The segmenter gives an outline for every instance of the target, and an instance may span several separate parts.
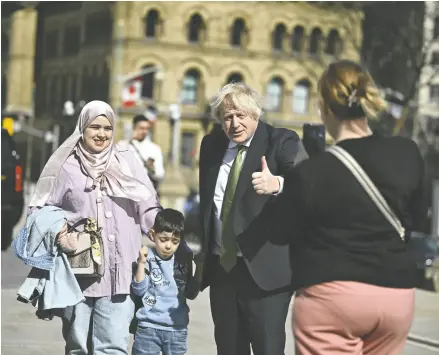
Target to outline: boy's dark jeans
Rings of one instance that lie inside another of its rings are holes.
[[[151,328],[143,328],[138,325],[134,340],[132,355],[160,355],[160,351],[165,355],[184,355],[187,351],[187,329],[171,331]]]

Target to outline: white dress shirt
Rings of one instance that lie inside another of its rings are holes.
[[[142,142],[133,139],[130,145],[130,141],[122,141],[118,143],[123,144],[128,144],[130,150],[134,152],[136,157],[137,157],[143,166],[150,159],[154,159],[154,168],[155,174],[154,178],[159,181],[163,180],[165,174],[164,165],[164,161],[162,152],[160,146],[153,142],[149,138],[145,138]]]
[[[214,208],[213,237],[214,235],[212,248],[213,254],[220,254],[221,247],[218,242],[221,240],[222,230],[222,222],[220,217],[222,208],[223,200],[227,184],[230,171],[238,152],[238,144],[232,141],[230,141],[222,162],[219,172],[214,192],[214,203],[213,210]],[[273,195],[277,195],[281,193],[283,189],[284,179],[280,176],[275,176],[278,178],[280,187],[278,192]],[[248,149],[253,138],[252,136],[245,144],[242,144],[248,148],[243,153],[243,162],[245,161]],[[239,250],[237,255],[241,256]]]

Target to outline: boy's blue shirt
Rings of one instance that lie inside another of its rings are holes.
[[[132,282],[132,290],[135,295],[141,297],[143,306],[136,313],[136,317],[138,321],[138,326],[166,330],[178,330],[187,328],[189,321],[189,308],[186,301],[187,298],[194,299],[198,294],[200,289],[200,285],[193,277],[191,254],[173,255],[169,260],[163,260],[158,254],[155,249],[149,249],[145,266],[149,273],[142,282],[136,282],[135,277]]]

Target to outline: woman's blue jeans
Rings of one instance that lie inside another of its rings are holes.
[[[85,301],[75,306],[66,308],[64,312],[63,323],[63,335],[66,343],[65,354],[70,355],[128,355],[129,335],[129,329],[130,323],[134,315],[134,303],[132,299],[129,295],[117,295],[112,297],[86,297]]]

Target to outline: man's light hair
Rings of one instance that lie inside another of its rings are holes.
[[[210,102],[211,112],[212,116],[221,122],[222,121],[221,112],[224,100],[231,101],[236,109],[244,111],[251,117],[256,120],[258,120],[262,113],[262,108],[260,96],[256,91],[250,88],[245,84],[241,82],[226,84],[214,97]]]

